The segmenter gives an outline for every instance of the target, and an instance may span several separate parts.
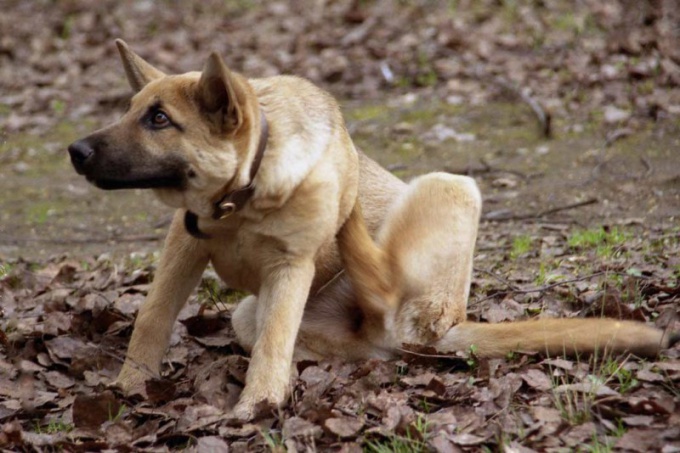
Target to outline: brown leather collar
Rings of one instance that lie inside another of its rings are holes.
[[[261,129],[258,148],[255,156],[251,165],[250,176],[250,183],[245,187],[229,192],[228,191],[217,200],[214,204],[213,219],[218,220],[223,219],[242,209],[253,194],[255,189],[253,182],[261,163],[268,140],[268,123],[262,109],[260,109],[261,117]],[[225,186],[224,190],[228,189],[229,183]]]
[[[213,209],[212,218],[216,220],[220,220],[228,217],[234,213],[242,209],[254,193],[255,189],[254,184],[254,179],[258,171],[267,145],[269,134],[269,128],[264,112],[260,108],[261,124],[261,128],[258,147],[256,154],[252,162],[250,172],[250,181],[248,185],[242,188],[229,192],[227,190],[232,181],[228,182],[223,190],[225,193],[214,202]],[[194,237],[201,239],[206,239],[211,237],[198,229],[198,216],[191,211],[187,210],[185,214],[184,222],[187,232]]]

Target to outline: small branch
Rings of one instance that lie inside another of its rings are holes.
[[[599,199],[595,198],[591,198],[580,202],[578,202],[542,211],[532,217],[542,217],[546,215],[552,214],[566,210],[577,208],[597,203]]]
[[[653,172],[653,168],[651,164],[648,159],[647,160],[644,156],[640,156],[640,161],[646,169],[644,173],[636,179],[641,179],[646,178]]]
[[[475,168],[469,164],[463,168],[445,167],[444,171],[454,174],[460,174],[470,176],[493,173],[502,173],[514,175],[521,179],[526,180],[536,175],[527,175],[519,171],[499,168],[494,168],[483,158],[478,159],[482,168]]]
[[[556,287],[587,280],[603,275],[619,275],[628,277],[632,277],[643,280],[648,278],[643,276],[633,276],[628,273],[608,270],[603,271],[599,271],[595,273],[573,279],[561,281],[539,287],[524,289],[509,289],[505,294],[524,294],[536,292],[542,293]],[[499,292],[495,293],[472,302],[474,304],[491,299],[497,296]]]
[[[545,138],[552,138],[551,118],[552,120],[550,113],[543,109],[543,108],[537,100],[530,96],[527,90],[521,89],[502,77],[497,77],[493,79],[496,84],[516,96],[529,106],[537,119],[542,133]]]
[[[75,238],[21,238],[5,236],[0,237],[0,242],[15,244],[36,243],[44,243],[65,245],[72,244],[85,244],[96,243],[119,242],[150,242],[162,240],[164,236],[156,235],[127,235],[129,236],[96,237],[84,238],[83,239]]]
[[[591,279],[598,276],[603,275],[609,273],[606,271],[600,271],[595,273],[588,275],[576,278],[570,280],[566,280],[547,285],[541,287],[525,289],[511,289],[506,293],[517,294],[525,294],[535,292],[541,293],[556,287],[568,284]],[[496,297],[498,293],[493,294],[474,301],[473,304],[476,304]]]
[[[509,214],[504,216],[500,215],[492,217],[488,217],[488,215],[484,215],[482,219],[496,221],[519,220],[538,218],[563,211],[577,208],[597,203],[599,199],[595,198],[590,198],[586,200],[540,211],[536,213],[522,214],[517,215]]]
[[[591,279],[598,276],[607,274],[607,271],[600,271],[589,275],[576,278],[568,280],[557,282],[551,284],[545,285],[541,287],[517,290],[514,290],[513,293],[518,294],[525,294],[535,292],[544,292],[555,287],[563,285],[582,281]]]
[[[347,47],[355,44],[365,40],[367,36],[371,33],[372,29],[378,24],[378,17],[372,16],[367,19],[360,25],[345,35],[340,41],[340,45],[343,47]]]
[[[605,148],[609,147],[617,141],[633,134],[635,132],[629,128],[621,128],[607,134],[605,140]]]
[[[486,274],[490,276],[506,286],[508,288],[514,291],[518,291],[518,288],[507,280],[496,274],[490,271],[484,269],[474,268],[474,271]]]
[[[463,358],[453,355],[431,354],[421,353],[401,348],[397,347],[396,350],[402,353],[414,356],[426,358],[443,359],[458,359],[462,361],[464,360]]]

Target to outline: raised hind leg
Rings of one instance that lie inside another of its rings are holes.
[[[379,242],[394,270],[393,285],[399,287],[399,303],[394,320],[395,336],[403,343],[429,343],[442,337],[452,325],[465,321],[472,269],[473,257],[481,208],[481,196],[474,180],[468,177],[441,173],[432,173],[414,179],[389,212],[379,236]]]

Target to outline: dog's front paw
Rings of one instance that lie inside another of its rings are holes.
[[[239,401],[233,409],[228,414],[229,418],[245,421],[249,421],[254,419],[256,411],[255,409],[255,405],[249,402]]]
[[[283,401],[279,403],[272,403],[267,399],[256,401],[249,398],[241,398],[239,401],[229,414],[229,418],[245,421],[249,421],[259,419],[271,414],[277,407],[282,405]]]
[[[289,380],[277,380],[271,376],[269,381],[262,379],[257,382],[252,382],[247,384],[242,392],[238,402],[230,413],[231,418],[242,420],[251,420],[259,418],[272,412],[275,408],[283,405],[286,401],[288,393]]]
[[[119,389],[126,395],[141,395],[146,397],[146,386],[145,384],[147,380],[152,379],[148,374],[129,366],[124,365],[123,368],[115,381],[110,385]]]

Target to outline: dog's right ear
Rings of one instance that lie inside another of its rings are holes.
[[[201,107],[219,126],[224,131],[232,132],[238,129],[244,121],[242,107],[245,102],[246,96],[243,85],[243,81],[235,74],[230,71],[217,53],[212,53],[205,64],[197,88],[197,100]]]
[[[133,52],[123,40],[117,38],[116,44],[119,51],[124,68],[130,85],[135,92],[139,92],[146,85],[153,80],[165,76],[165,74],[148,63],[139,56]]]

